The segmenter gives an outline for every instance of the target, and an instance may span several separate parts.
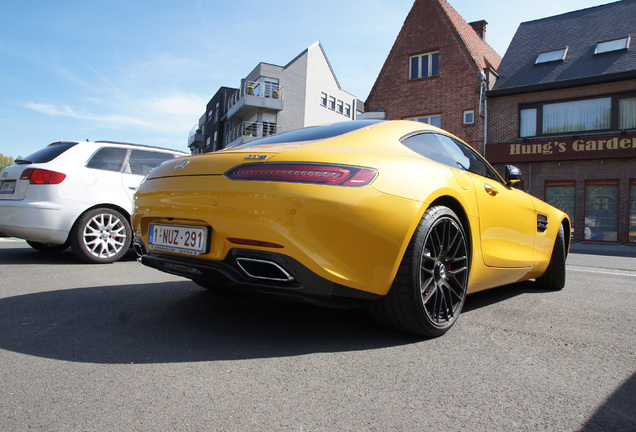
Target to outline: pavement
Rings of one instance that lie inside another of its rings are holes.
[[[570,253],[601,255],[615,256],[632,257],[636,257],[636,244],[624,244],[602,243],[580,242],[573,242],[570,247]]]
[[[587,242],[573,242],[570,247],[570,253],[612,256],[632,257],[636,258],[636,243],[632,244],[597,243]],[[0,241],[15,241],[20,240],[12,237],[9,237],[2,233],[0,233]]]

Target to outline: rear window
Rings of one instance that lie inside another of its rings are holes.
[[[46,163],[51,161],[63,153],[70,148],[76,145],[76,142],[63,142],[61,143],[55,143],[48,146],[22,159],[16,161],[17,164],[42,163]]]
[[[128,149],[124,148],[106,147],[98,150],[91,158],[86,165],[86,167],[91,168],[110,171],[121,171],[122,166],[126,157]]]
[[[361,120],[357,121],[347,121],[329,125],[310,127],[288,132],[249,142],[237,147],[246,147],[294,142],[311,141],[330,138],[348,133],[358,129],[370,126],[380,122],[379,120]]]
[[[147,174],[155,167],[167,160],[174,158],[172,154],[140,150],[132,150],[129,160],[129,166],[131,174],[143,175]]]

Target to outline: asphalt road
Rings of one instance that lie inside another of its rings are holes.
[[[568,260],[568,283],[562,292],[541,292],[528,282],[469,296],[457,324],[445,336],[431,340],[421,340],[379,329],[363,310],[330,310],[265,298],[246,298],[208,292],[185,280],[141,266],[132,255],[122,262],[109,265],[82,264],[68,251],[52,258],[30,249],[25,243],[0,239],[0,431],[427,431],[636,431],[636,257],[624,257],[571,254]]]

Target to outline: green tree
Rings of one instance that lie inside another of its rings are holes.
[[[14,158],[10,156],[6,156],[1,153],[0,154],[0,170],[1,172],[4,168],[13,164],[15,159]],[[17,158],[20,159],[20,157]]]

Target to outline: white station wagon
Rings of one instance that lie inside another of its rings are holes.
[[[130,215],[132,211],[132,197],[145,176],[151,169],[167,160],[186,155],[184,152],[134,144],[101,141],[95,142],[74,142],[56,142],[20,160],[0,173],[0,232],[15,237],[25,239],[33,248],[45,252],[57,252],[70,247],[79,258],[92,263],[105,263],[117,261],[125,254],[131,245],[132,235],[130,224]]]

